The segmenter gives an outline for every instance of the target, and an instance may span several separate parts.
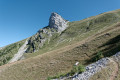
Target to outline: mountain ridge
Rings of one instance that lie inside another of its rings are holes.
[[[24,54],[25,60],[18,61],[13,63],[7,64],[0,67],[0,79],[2,79],[6,80],[11,79],[16,80],[16,78],[14,79],[15,76],[19,77],[18,80],[22,80],[27,79],[32,80],[36,79],[40,80],[44,80],[48,77],[50,76],[54,76],[60,73],[68,73],[77,60],[80,64],[87,65],[94,62],[96,58],[98,52],[101,51],[103,56],[106,57],[112,56],[114,54],[119,51],[119,38],[120,22],[119,24],[120,18],[120,10],[116,10],[118,11],[115,11],[104,13],[94,17],[85,19],[86,20],[71,22],[67,22],[68,26],[65,30],[60,33],[55,29],[53,29],[52,28],[53,32],[52,36],[48,35],[48,34],[46,35],[47,31],[49,33],[49,29],[50,31],[52,30],[48,28],[50,27],[44,27],[46,28],[40,30],[33,36],[28,39],[32,41],[30,43],[28,40],[28,47],[29,49],[29,44],[33,41],[34,44],[37,44],[35,49],[36,50],[35,52],[33,48],[30,54],[28,49],[28,52]],[[43,43],[42,47],[37,47],[40,43],[37,42],[39,42],[39,38],[38,40],[34,38],[38,38],[38,37],[42,39],[45,37],[47,38],[45,42]],[[4,75],[6,76],[10,74],[12,72],[16,74],[11,75],[11,78],[8,77],[4,77]],[[29,75],[30,75],[31,72],[31,76],[26,76]],[[40,35],[44,35],[45,36],[40,36]],[[112,48],[109,47],[113,46],[112,47]],[[104,57],[99,57],[102,58]],[[28,74],[24,74],[25,73],[26,73]],[[111,42],[112,40],[112,44]]]

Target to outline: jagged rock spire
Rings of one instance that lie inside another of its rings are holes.
[[[54,13],[51,14],[49,21],[49,27],[52,28],[56,29],[58,32],[62,32],[63,31],[68,27],[67,22],[68,24],[68,21],[64,19],[58,14],[54,12]]]

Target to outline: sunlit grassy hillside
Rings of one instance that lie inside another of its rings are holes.
[[[44,80],[48,78],[49,77],[53,77],[57,75],[65,74],[70,72],[73,66],[77,61],[81,64],[85,66],[101,58],[105,57],[109,57],[119,51],[120,47],[120,10],[115,10],[117,11],[113,11],[105,13],[92,17],[79,21],[70,22],[68,23],[69,27],[64,31],[60,34],[54,34],[54,36],[52,36],[49,43],[46,41],[42,48],[38,49],[40,50],[34,53],[26,53],[24,56],[29,59],[27,59],[16,62],[10,64],[4,65],[0,67],[0,80]],[[103,55],[100,57],[96,56],[99,52]]]

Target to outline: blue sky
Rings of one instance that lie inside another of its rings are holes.
[[[101,13],[118,9],[120,9],[120,0],[0,0],[0,47],[16,42],[31,36],[37,32],[40,29],[48,25],[49,17],[51,13],[52,12],[56,12],[60,14],[61,16],[70,21],[77,21],[88,17],[97,15]]]

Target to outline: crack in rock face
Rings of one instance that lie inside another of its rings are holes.
[[[68,26],[67,23],[70,22],[62,18],[59,14],[55,13],[52,13],[49,20],[49,27],[52,28],[56,29],[58,32],[61,32],[65,30]]]

